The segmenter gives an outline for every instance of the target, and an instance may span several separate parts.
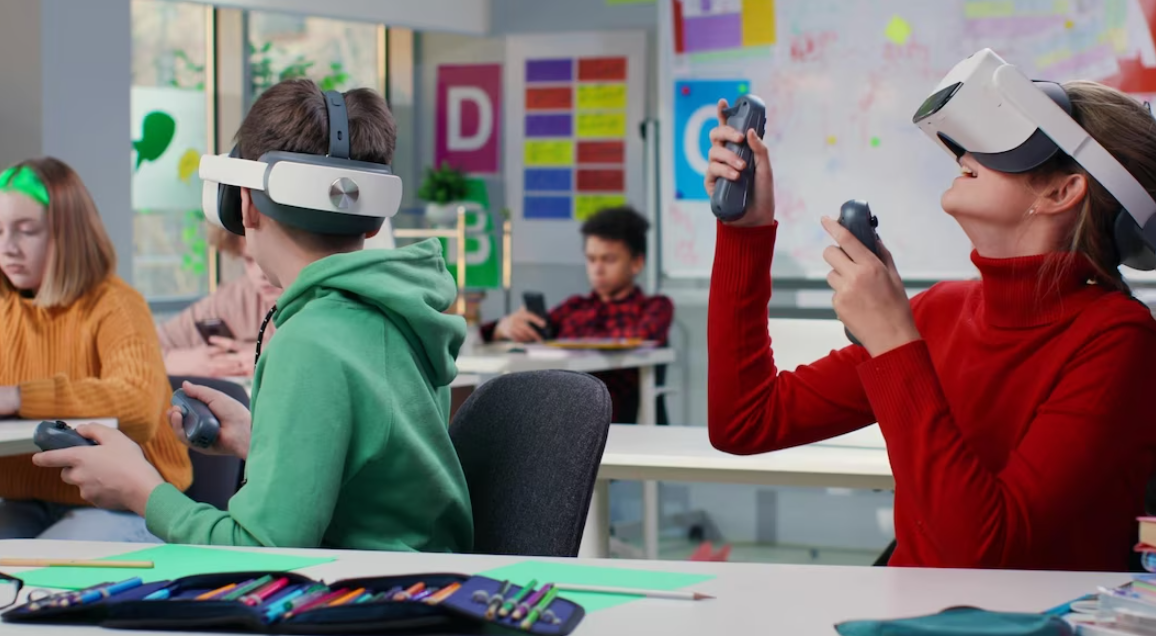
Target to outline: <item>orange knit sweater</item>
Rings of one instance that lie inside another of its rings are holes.
[[[0,292],[0,386],[19,385],[21,396],[20,418],[30,419],[118,418],[120,430],[143,447],[144,453],[164,479],[184,491],[193,479],[187,452],[163,417],[172,394],[150,311],[139,293],[114,276],[66,308],[43,309],[17,294]],[[59,470],[34,467],[29,456],[0,458],[0,498],[16,500],[34,499],[69,504],[85,504],[76,487],[62,483]]]

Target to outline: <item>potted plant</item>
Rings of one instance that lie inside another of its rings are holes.
[[[446,161],[438,168],[427,168],[424,179],[418,191],[418,197],[426,203],[425,213],[430,223],[436,226],[453,225],[456,221],[458,207],[467,194],[468,188],[466,176],[463,172],[454,168]]]

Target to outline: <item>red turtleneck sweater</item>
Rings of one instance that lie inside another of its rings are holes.
[[[740,230],[719,224],[708,317],[710,436],[715,447],[736,454],[754,454],[815,442],[879,422],[896,482],[894,509],[897,545],[890,564],[900,566],[1091,570],[1124,570],[1137,536],[1136,516],[1142,513],[1146,482],[1156,468],[1156,323],[1146,307],[1120,293],[1087,282],[1093,271],[1085,259],[1072,255],[1057,256],[1066,267],[1062,276],[1048,275],[1044,256],[996,260],[972,254],[983,280],[941,283],[912,299],[913,316],[923,338],[873,358],[860,346],[849,346],[792,372],[776,370],[767,326],[771,265],[776,226]]]

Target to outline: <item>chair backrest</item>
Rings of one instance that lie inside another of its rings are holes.
[[[212,505],[222,510],[226,510],[230,499],[239,488],[243,475],[243,462],[235,457],[207,455],[190,449],[189,455],[192,464],[193,482],[185,494],[195,501]],[[243,387],[233,382],[215,378],[170,376],[170,383],[174,391],[180,388],[185,381],[211,388],[222,392],[248,407],[249,403],[249,396]]]
[[[586,374],[553,370],[502,375],[481,385],[461,407],[449,428],[450,436],[462,465],[470,493],[474,520],[474,552],[488,554],[566,557],[577,556],[611,420],[611,400],[604,383]]]

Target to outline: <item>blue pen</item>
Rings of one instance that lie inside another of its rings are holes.
[[[81,596],[77,604],[86,604],[116,595],[144,584],[140,577],[135,577],[116,584],[86,593]]]
[[[152,600],[165,600],[171,598],[171,590],[168,588],[162,588],[146,596],[143,600],[147,601]]]
[[[265,616],[267,621],[271,621],[287,611],[286,604],[304,595],[309,586],[306,586],[294,591],[274,603],[269,604],[269,608],[266,612]]]

